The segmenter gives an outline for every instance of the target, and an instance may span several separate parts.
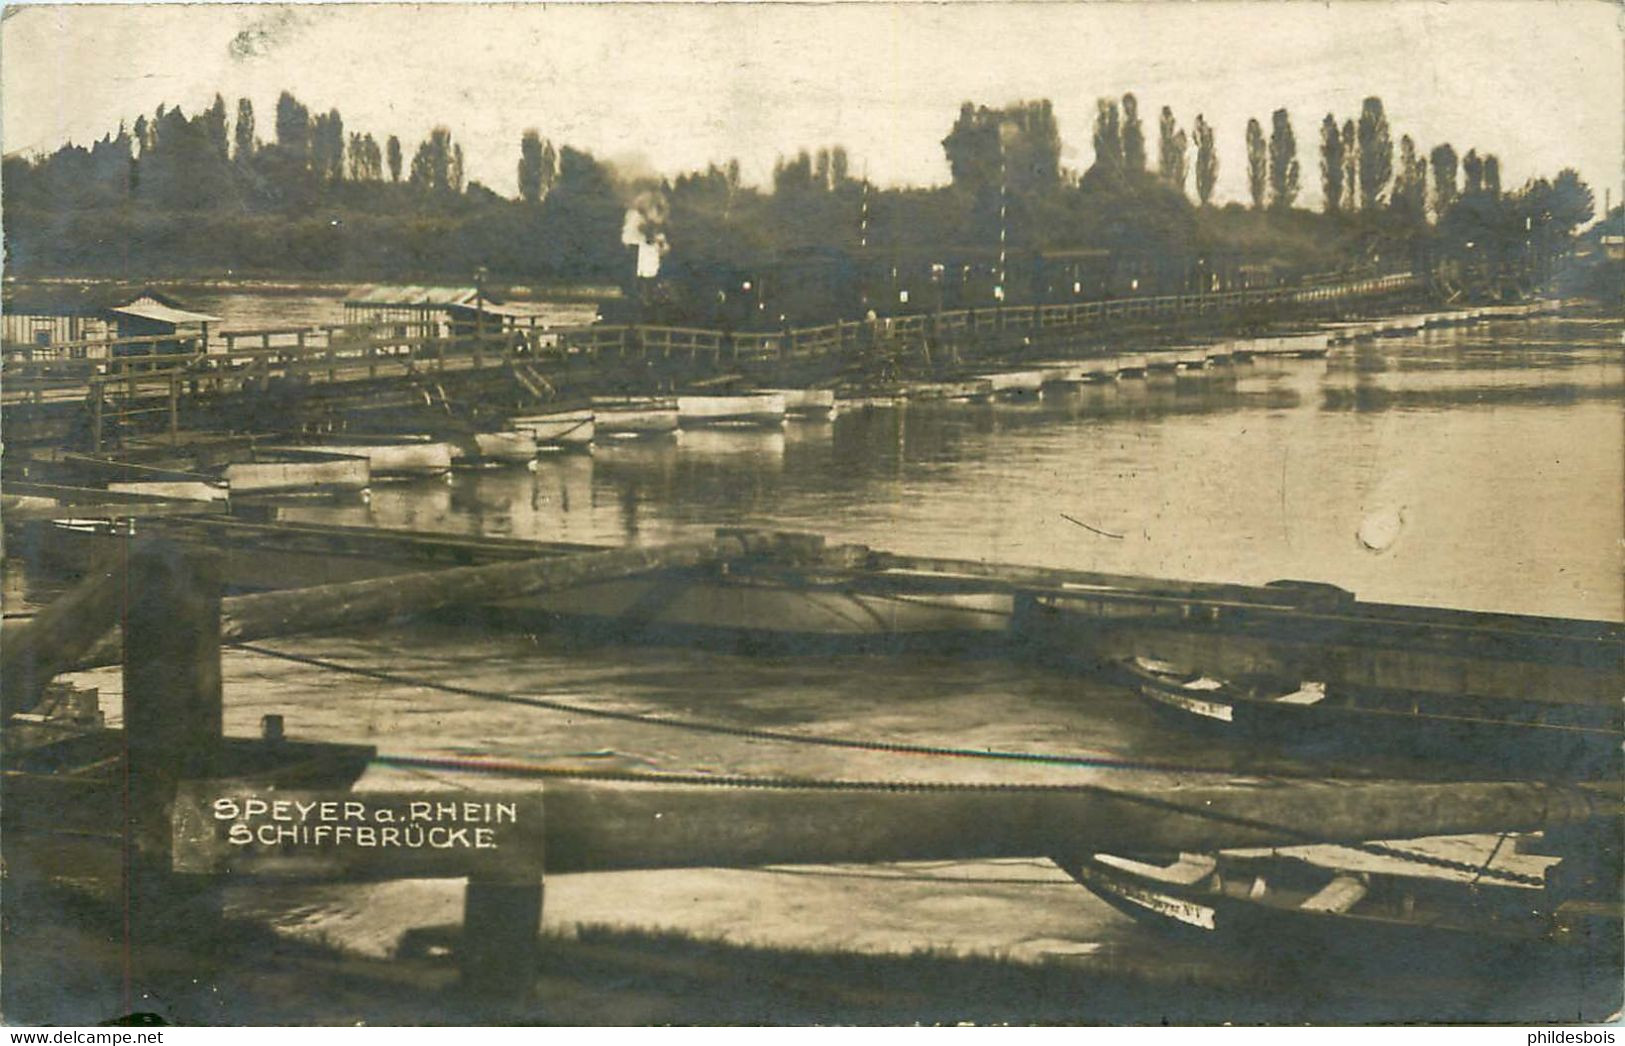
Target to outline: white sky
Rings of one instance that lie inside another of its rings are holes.
[[[1384,98],[1396,138],[1410,132],[1424,152],[1440,141],[1500,154],[1505,185],[1575,165],[1598,192],[1620,184],[1625,118],[1621,7],[1602,0],[1504,0],[1185,3],[1149,0],[1135,3],[358,5],[80,6],[7,7],[0,35],[0,139],[6,152],[52,150],[67,139],[84,142],[165,102],[195,113],[221,92],[233,113],[238,95],[253,99],[262,139],[273,134],[275,97],[286,86],[315,111],[337,106],[349,129],[399,134],[408,155],[433,124],[445,123],[465,148],[469,177],[511,194],[520,133],[527,127],[614,159],[638,158],[668,175],[737,155],[749,182],[765,180],[777,154],[839,141],[878,183],[939,184],[949,176],[940,145],[963,100],[992,104],[1045,96],[1055,103],[1070,167],[1087,168],[1095,98],[1136,91],[1154,159],[1156,115],[1168,103],[1186,127],[1200,109],[1217,129],[1221,199],[1244,198],[1243,132],[1246,119],[1284,105],[1293,113],[1307,204],[1319,201],[1318,124],[1328,110],[1352,116],[1368,93]]]

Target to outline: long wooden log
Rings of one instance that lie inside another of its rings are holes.
[[[815,535],[726,530],[707,540],[505,562],[482,566],[439,569],[343,583],[238,596],[222,600],[222,640],[232,642],[340,628],[417,614],[460,604],[480,604],[520,598],[543,591],[661,571],[714,565],[747,555],[817,557],[823,540]],[[109,637],[69,667],[84,668],[116,663],[120,655],[118,641]]]
[[[713,565],[747,555],[780,554],[792,548],[806,548],[821,541],[808,536],[729,531],[712,539],[645,548],[625,548],[573,556],[557,556],[483,566],[450,568],[337,584],[240,596],[225,602],[221,638],[236,641],[331,629],[416,614],[454,605],[485,603],[520,598],[542,591],[660,571]]]
[[[188,873],[355,880],[470,875],[517,883],[536,875],[647,869],[1034,857],[1067,858],[1098,851],[1151,854],[1261,846],[1350,843],[1431,835],[1548,829],[1620,815],[1620,797],[1534,782],[1301,781],[1281,783],[1237,782],[1189,787],[1123,782],[1110,787],[840,786],[756,787],[651,783],[545,782],[538,796],[509,791],[452,793],[258,792],[237,782],[192,781],[183,786],[175,820],[176,869]],[[327,809],[325,835],[282,841],[271,802],[279,800],[287,811]],[[373,834],[377,847],[351,830],[346,840],[332,830],[337,817],[362,825],[417,826],[417,842]],[[424,834],[461,828],[467,845],[475,828],[489,831],[488,847],[456,849],[450,836],[424,847]],[[233,845],[228,835],[235,820],[252,829],[251,845]]]
[[[1412,838],[1424,835],[1532,830],[1621,812],[1619,797],[1603,799],[1573,788],[1530,782],[1323,782],[1255,785],[1240,783],[1184,788],[1105,788],[1082,791],[1015,787],[975,791],[922,789],[885,792],[798,788],[723,789],[689,786],[548,783],[543,787],[548,872],[702,866],[1055,856],[1117,848],[1145,854],[1241,847]]]
[[[125,556],[112,554],[100,560],[74,588],[23,623],[7,625],[0,647],[0,719],[31,709],[38,701],[44,687],[55,675],[77,665],[121,618],[125,587]]]

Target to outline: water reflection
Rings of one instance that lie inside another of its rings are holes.
[[[926,402],[841,412],[833,421],[795,422],[771,430],[698,430],[661,440],[608,443],[588,455],[546,455],[534,473],[495,471],[460,474],[452,486],[380,487],[369,510],[311,506],[305,518],[342,516],[387,525],[593,542],[654,541],[744,524],[823,532],[833,538],[922,553],[1249,583],[1294,576],[1345,585],[1366,598],[1587,617],[1621,617],[1616,541],[1625,524],[1617,492],[1622,458],[1620,325],[1508,324],[1359,343],[1322,359],[1257,358],[1185,373],[1045,390],[1044,396],[987,403]],[[1387,513],[1407,520],[1398,540],[1379,554],[1356,540],[1362,520]],[[1103,539],[1065,521],[1066,514],[1124,538]]]

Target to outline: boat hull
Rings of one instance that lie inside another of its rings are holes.
[[[991,391],[994,396],[1006,398],[1033,396],[1040,392],[1046,379],[1046,373],[1043,369],[1022,371],[990,373],[978,376],[979,380],[984,380],[990,383]]]
[[[1246,688],[1222,684],[1204,689],[1207,678],[1194,685],[1148,669],[1148,662],[1138,658],[1123,667],[1144,700],[1184,728],[1240,740],[1317,753],[1389,754],[1541,771],[1548,775],[1583,778],[1618,777],[1625,768],[1625,730],[1604,726],[1491,718],[1483,713],[1447,712],[1421,700],[1375,695],[1327,697],[1323,686]]]
[[[594,397],[593,402],[595,437],[634,437],[663,435],[676,431],[679,426],[679,410],[675,400],[654,398],[626,400],[618,399],[601,399]]]
[[[327,454],[365,458],[368,462],[371,476],[374,480],[386,478],[407,478],[442,475],[450,470],[454,451],[448,442],[415,442],[380,444],[357,444],[327,443],[299,448]],[[274,452],[285,448],[267,448]]]
[[[687,395],[677,397],[678,421],[681,427],[729,426],[737,427],[768,427],[782,425],[786,417],[786,402],[783,396],[775,393],[721,396]]]
[[[223,474],[230,496],[309,491],[364,491],[371,483],[370,466],[367,457],[334,457],[323,460],[264,461],[231,463],[225,467]]]
[[[835,414],[837,407],[834,389],[773,389],[764,391],[784,398],[786,412],[789,416],[814,419],[827,418]]]
[[[1556,902],[1538,881],[1513,881],[1491,875],[1472,882],[1427,873],[1426,865],[1413,864],[1414,874],[1393,874],[1323,867],[1291,855],[1250,856],[1239,853],[1215,855],[1215,873],[1188,885],[1129,870],[1140,863],[1102,855],[1057,860],[1066,872],[1116,910],[1158,930],[1184,937],[1288,952],[1294,963],[1309,955],[1337,964],[1392,962],[1395,956],[1428,956],[1435,961],[1478,963],[1488,956],[1525,958],[1535,951],[1571,951],[1574,939],[1557,931]]]
[[[573,409],[515,417],[509,423],[516,431],[529,432],[539,447],[574,448],[589,447],[596,435],[595,414],[591,409]]]
[[[459,447],[456,460],[463,462],[481,463],[524,464],[533,460],[537,453],[537,442],[530,432],[506,431],[476,433]]]

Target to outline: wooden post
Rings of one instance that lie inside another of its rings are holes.
[[[92,403],[92,447],[93,453],[100,453],[103,443],[104,384],[92,377],[91,381]]]
[[[171,445],[178,445],[178,426],[179,372],[172,371],[169,378],[168,398],[169,422],[169,434]]]
[[[6,717],[29,710],[36,705],[46,683],[80,659],[81,654],[92,649],[108,630],[118,622],[120,598],[125,589],[124,559],[121,549],[97,562],[77,585],[25,622],[7,625],[4,645],[0,643],[0,715]]]
[[[521,1004],[532,995],[537,979],[538,939],[542,916],[544,889],[539,870],[535,879],[527,881],[496,880],[470,877],[465,890],[462,942],[459,953],[463,987],[472,994]]]
[[[124,608],[124,726],[128,786],[124,799],[127,924],[131,944],[193,935],[210,915],[218,915],[218,891],[176,877],[171,870],[172,808],[179,780],[216,776],[222,736],[222,700],[220,650],[220,557],[186,552],[171,542],[138,544],[130,553]]]

